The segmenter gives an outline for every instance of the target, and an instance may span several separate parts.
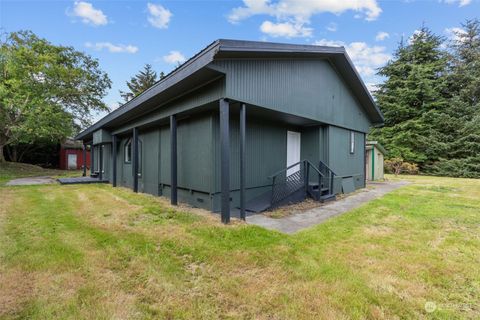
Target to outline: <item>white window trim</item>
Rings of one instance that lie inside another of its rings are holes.
[[[355,133],[354,131],[350,131],[350,154],[354,154],[355,152]]]
[[[129,138],[125,144],[124,149],[124,162],[127,163],[131,163],[132,161],[132,153],[131,155],[132,149],[132,140],[130,139]],[[128,149],[130,149],[130,152],[128,152]]]

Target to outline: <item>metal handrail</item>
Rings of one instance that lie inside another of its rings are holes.
[[[321,164],[327,169],[335,176],[337,176],[337,174],[327,165],[323,162],[324,161],[319,160],[319,164]]]
[[[283,172],[285,172],[294,167],[300,164],[305,163],[312,167],[315,171],[323,177],[325,177],[325,175],[314,165],[308,160],[305,159],[298,162],[289,166],[286,168],[280,170],[269,176],[268,175],[268,179],[272,179],[274,178]]]
[[[337,176],[335,172],[323,162],[320,159],[319,164],[319,168],[324,168],[325,170],[325,175],[328,175],[328,189],[330,193],[333,193],[334,177]]]

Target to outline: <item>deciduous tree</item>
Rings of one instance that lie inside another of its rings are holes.
[[[5,146],[21,143],[30,143],[36,140],[58,141],[73,134],[81,128],[90,125],[92,111],[104,111],[109,110],[102,100],[111,85],[108,75],[100,69],[98,61],[83,53],[75,50],[71,47],[53,45],[46,40],[38,37],[30,31],[21,31],[8,34],[2,40],[0,48],[0,161],[4,161],[3,150]]]

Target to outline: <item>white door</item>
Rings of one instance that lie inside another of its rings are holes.
[[[299,132],[287,131],[287,167],[296,163],[300,161],[301,139],[301,133]],[[300,164],[287,170],[287,176],[294,173],[300,169]]]
[[[68,154],[68,169],[77,169],[77,155],[75,154]]]

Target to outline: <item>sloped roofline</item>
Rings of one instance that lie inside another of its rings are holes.
[[[161,80],[138,96],[111,112],[91,126],[86,129],[77,135],[74,139],[84,139],[91,136],[94,131],[98,130],[107,125],[119,117],[127,114],[132,110],[173,86],[213,62],[216,58],[227,57],[232,54],[251,57],[258,55],[271,54],[277,57],[292,57],[305,55],[314,57],[319,56],[330,58],[332,62],[345,79],[360,102],[367,112],[374,125],[378,125],[383,124],[384,119],[382,114],[353,64],[344,47],[334,47],[324,46],[291,44],[267,42],[221,39],[218,39],[210,44],[198,53],[168,74]]]
[[[372,147],[376,147],[382,154],[387,155],[387,152],[385,148],[377,141],[366,141],[366,145],[367,147],[371,146]]]

